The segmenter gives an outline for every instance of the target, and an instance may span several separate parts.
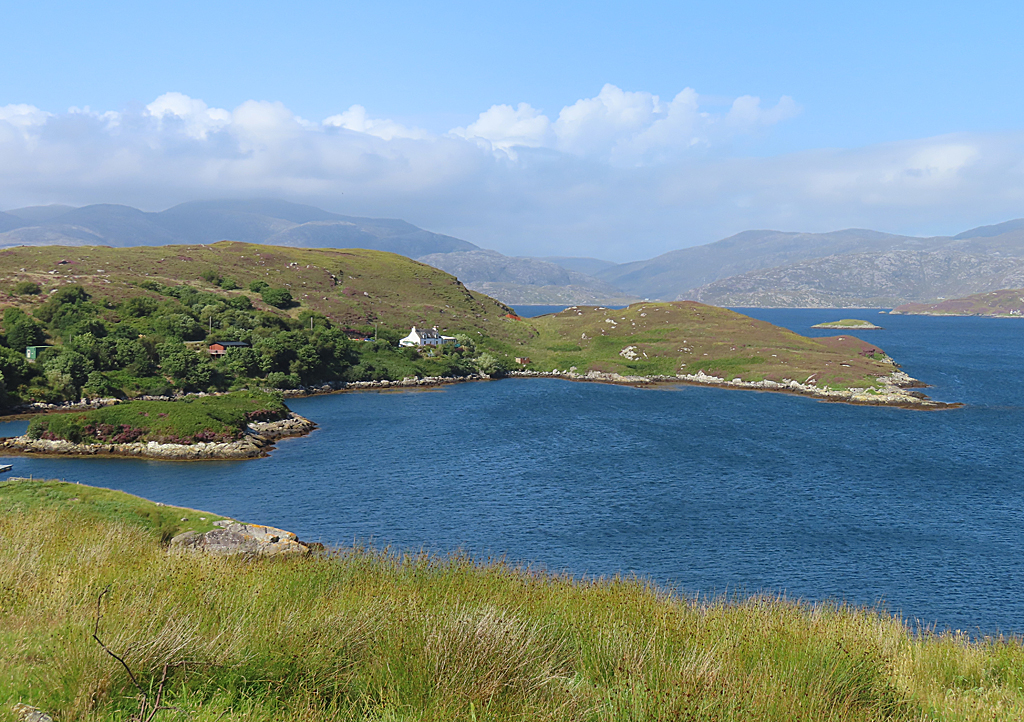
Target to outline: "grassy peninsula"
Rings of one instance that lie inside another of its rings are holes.
[[[971,295],[963,298],[943,300],[932,303],[910,303],[899,306],[890,311],[891,314],[949,316],[976,316],[1024,318],[1024,289],[1006,289]]]
[[[136,441],[153,441],[164,444],[189,444],[205,441],[227,442],[241,438],[248,424],[254,421],[276,421],[287,417],[289,412],[280,394],[263,392],[237,392],[218,396],[188,396],[176,401],[161,401],[137,400],[78,413],[54,414],[33,418],[27,431],[29,438],[53,440],[60,439],[77,443],[124,443]]]
[[[632,375],[673,375],[701,373],[731,381],[737,378],[747,382],[792,380],[825,388],[845,389],[853,387],[872,389],[885,386],[879,379],[894,372],[893,364],[878,347],[851,336],[810,339],[766,322],[724,309],[693,302],[654,303],[646,302],[618,310],[595,307],[572,307],[560,313],[531,320],[539,335],[531,342],[530,357],[533,367],[544,369],[555,368]]]
[[[1019,639],[972,640],[960,633],[913,632],[884,612],[823,604],[813,606],[766,596],[738,600],[687,600],[632,579],[580,580],[457,557],[398,556],[364,549],[346,549],[318,557],[260,562],[171,552],[165,540],[183,529],[206,530],[217,515],[160,505],[120,493],[65,483],[13,480],[0,485],[0,720],[15,720],[10,707],[22,701],[65,721],[126,719],[162,689],[160,719],[225,720],[726,720],[1013,720],[1024,716],[1024,650]],[[122,666],[92,639],[93,633],[132,670],[142,694]]]

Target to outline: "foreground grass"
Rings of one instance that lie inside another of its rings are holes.
[[[228,441],[240,438],[250,420],[270,421],[287,417],[288,411],[280,394],[254,391],[211,396],[189,397],[173,401],[133,401],[80,413],[64,413],[35,417],[30,424],[26,434],[34,438],[60,439],[81,443],[116,443],[138,441],[191,444],[200,441]]]
[[[99,511],[73,484],[16,482],[0,485],[0,719],[12,719],[10,706],[18,700],[44,708],[60,720],[125,719],[138,708],[137,694],[124,668],[92,641],[98,593],[109,585],[98,635],[127,661],[144,689],[154,692],[167,665],[164,702],[177,708],[158,712],[156,719],[233,720],[1012,720],[1024,716],[1024,650],[1018,640],[971,641],[960,635],[911,635],[899,621],[872,611],[825,605],[811,607],[768,596],[736,602],[693,602],[670,596],[635,580],[580,581],[457,558],[402,557],[354,549],[323,558],[263,563],[168,554],[158,529],[143,512],[147,502],[111,491],[96,495],[108,508]],[[116,513],[118,498],[135,513]],[[78,493],[78,506],[67,501],[69,492]]]

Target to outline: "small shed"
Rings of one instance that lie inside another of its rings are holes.
[[[531,363],[531,359],[528,357],[515,357],[515,363],[522,365],[527,365]]]
[[[39,345],[35,346],[27,346],[25,352],[27,361],[33,362],[37,359],[39,354],[44,350],[52,347],[48,345]]]
[[[218,357],[223,356],[229,348],[247,348],[251,346],[248,342],[232,341],[225,341],[223,342],[213,342],[208,348],[209,356]]]

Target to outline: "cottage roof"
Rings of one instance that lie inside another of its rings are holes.
[[[231,347],[248,347],[251,345],[247,342],[235,341],[218,341],[210,344],[212,348],[212,346],[218,345],[226,348]]]

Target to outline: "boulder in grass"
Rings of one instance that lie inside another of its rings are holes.
[[[19,722],[53,722],[53,718],[40,709],[21,703],[17,703],[13,705],[13,711]]]
[[[294,533],[272,527],[250,524],[229,520],[223,520],[213,523],[220,528],[200,534],[190,531],[175,536],[170,543],[172,549],[210,553],[216,556],[282,557],[309,555],[310,546],[300,541]]]

